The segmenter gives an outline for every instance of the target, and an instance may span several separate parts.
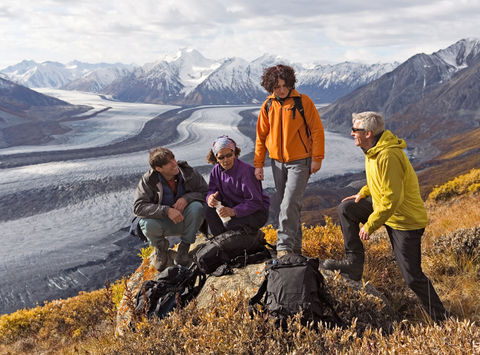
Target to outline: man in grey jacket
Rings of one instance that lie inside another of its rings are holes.
[[[168,148],[158,147],[150,152],[149,162],[151,169],[143,175],[138,184],[135,195],[134,208],[135,215],[140,218],[139,225],[143,233],[154,248],[154,263],[157,270],[161,271],[167,266],[168,258],[168,249],[169,243],[165,236],[180,235],[181,241],[178,247],[175,263],[185,266],[190,262],[188,254],[191,244],[195,242],[196,234],[204,220],[203,206],[209,186],[201,175],[185,161],[176,161],[173,153]]]

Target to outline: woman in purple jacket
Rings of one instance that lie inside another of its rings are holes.
[[[234,140],[225,135],[219,137],[215,140],[207,157],[208,162],[215,165],[210,174],[209,186],[207,196],[206,219],[213,235],[215,236],[229,230],[243,229],[249,232],[254,232],[264,225],[268,219],[269,198],[262,188],[261,181],[255,178],[254,167],[238,159],[240,151]]]

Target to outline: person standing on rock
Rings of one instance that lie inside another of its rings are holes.
[[[208,186],[202,175],[193,168],[185,161],[176,161],[173,153],[168,148],[158,147],[150,152],[149,161],[151,169],[143,175],[139,182],[135,193],[134,206],[134,213],[139,219],[138,223],[143,233],[154,248],[154,264],[157,270],[161,272],[168,264],[168,251],[169,243],[165,236],[180,236],[181,241],[178,247],[174,263],[186,266],[191,262],[188,254],[191,244],[195,242],[197,232],[204,221],[204,206]],[[206,235],[206,222],[202,228]]]
[[[421,266],[421,238],[427,224],[427,213],[420,192],[417,176],[405,152],[406,142],[384,128],[384,117],[378,113],[370,111],[352,114],[352,124],[351,135],[355,141],[355,145],[361,148],[365,154],[366,185],[355,195],[344,198],[338,208],[339,217],[344,240],[346,259],[340,261],[329,259],[323,263],[323,269],[338,270],[357,282],[362,278],[364,262],[364,249],[362,241],[367,241],[373,232],[384,225],[388,234],[397,263],[404,279],[420,300],[425,310],[435,322],[445,319],[447,313],[432,284],[423,272]],[[359,223],[364,224],[360,229]]]
[[[242,229],[248,232],[255,232],[267,222],[269,207],[269,196],[263,191],[261,182],[255,178],[254,169],[251,165],[238,159],[240,151],[234,140],[223,134],[215,140],[207,156],[207,162],[215,165],[210,174],[208,191],[206,200],[208,206],[205,210],[205,216],[211,231],[214,236],[218,235],[228,230],[238,230]]]
[[[267,150],[271,159],[272,170],[276,191],[272,204],[279,207],[277,242],[277,258],[289,253],[301,254],[302,246],[302,228],[300,219],[301,203],[310,175],[320,170],[324,155],[324,129],[316,107],[311,99],[295,90],[296,77],[293,67],[283,65],[277,65],[264,69],[261,85],[270,93],[260,110],[257,122],[254,164],[256,179],[264,180],[264,166]]]

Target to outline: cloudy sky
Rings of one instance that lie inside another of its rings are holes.
[[[174,55],[180,48],[195,48],[208,58],[216,59],[237,56],[251,61],[265,53],[278,55],[294,62],[306,63],[336,63],[348,60],[368,63],[402,61],[419,52],[430,53],[446,47],[463,38],[480,38],[480,0],[425,1],[421,0],[372,0],[368,1],[338,0],[331,1],[317,0],[246,0],[240,1],[208,0],[2,0],[0,4],[0,69],[29,58],[38,62],[50,60],[65,63],[75,59],[89,63],[108,62],[134,63],[141,65],[161,59],[166,55]]]

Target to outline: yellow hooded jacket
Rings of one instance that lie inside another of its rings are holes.
[[[306,121],[311,133],[310,137],[307,137],[304,120],[299,112],[296,112],[295,118],[293,118],[294,96],[300,96],[299,92],[293,89],[285,100],[283,105],[276,99],[274,93],[267,97],[272,99],[272,104],[268,114],[264,111],[266,102],[262,105],[258,119],[257,124],[254,165],[257,169],[263,167],[267,149],[271,158],[281,162],[289,162],[310,157],[315,161],[321,161],[324,157],[324,131],[321,119],[312,100],[306,95],[301,95]]]
[[[385,224],[394,229],[401,230],[412,230],[425,228],[428,220],[424,204],[421,198],[417,176],[405,152],[406,144],[404,140],[397,138],[390,130],[385,130],[376,145],[366,152],[365,165],[367,184],[359,191],[359,195],[363,198],[371,195],[372,197],[374,211],[370,216],[363,228],[370,234]]]

